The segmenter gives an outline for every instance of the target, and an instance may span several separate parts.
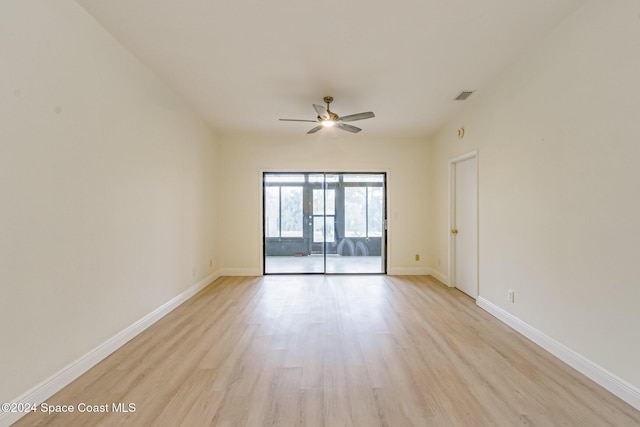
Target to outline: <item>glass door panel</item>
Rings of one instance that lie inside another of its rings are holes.
[[[315,182],[323,174],[277,173],[265,173],[263,177],[264,247],[264,274],[303,273],[321,273],[325,272],[324,259],[324,242],[315,242],[317,234],[314,218],[312,188],[317,187],[322,189],[322,182]],[[322,235],[325,230],[319,230]]]
[[[384,201],[385,187],[385,174],[351,174],[346,173],[337,175],[334,186],[336,193],[336,241],[335,252],[327,249],[326,273],[345,274],[386,273],[385,242],[386,232],[384,228],[386,213]]]

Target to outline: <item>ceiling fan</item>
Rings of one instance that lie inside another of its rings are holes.
[[[376,117],[373,112],[364,112],[340,117],[335,113],[331,111],[329,107],[331,102],[333,102],[333,97],[329,96],[324,97],[324,101],[327,105],[326,107],[316,104],[312,104],[317,114],[317,120],[286,119],[278,119],[282,121],[308,122],[315,123],[319,123],[319,125],[308,131],[307,134],[312,134],[318,131],[324,127],[334,127],[353,133],[358,133],[363,129],[344,123]]]

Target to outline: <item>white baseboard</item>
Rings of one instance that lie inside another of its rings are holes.
[[[397,267],[390,267],[387,271],[387,275],[426,275],[430,274],[430,269],[426,267],[411,267],[407,268]]]
[[[430,275],[432,276],[444,284],[450,286],[448,282],[448,278],[439,272],[433,269],[428,267],[406,268],[395,268],[391,267],[393,268],[389,268],[387,274],[390,275]]]
[[[108,356],[155,323],[163,317],[221,276],[219,271],[211,274],[125,329],[45,380],[16,398],[11,402],[20,403],[40,404],[86,372]],[[2,412],[0,416],[0,427],[9,426],[26,414],[22,413],[10,413]]]
[[[527,324],[518,318],[480,296],[476,300],[477,305],[558,358],[635,408],[640,410],[640,389],[613,374],[605,369]]]
[[[444,284],[449,287],[451,287],[448,277],[434,269],[429,269],[429,273],[428,274],[432,276]]]
[[[251,277],[258,276],[262,276],[262,272],[258,269],[254,268],[226,268],[220,270],[220,276],[247,276]]]

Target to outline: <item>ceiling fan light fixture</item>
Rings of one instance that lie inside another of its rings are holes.
[[[344,122],[349,122],[373,118],[376,115],[372,112],[365,112],[343,116],[340,116],[330,110],[330,104],[333,100],[333,98],[328,96],[323,99],[327,105],[326,107],[318,104],[312,104],[313,107],[317,114],[316,120],[294,119],[279,119],[280,121],[303,122],[310,122],[318,125],[307,132],[307,134],[313,134],[325,127],[333,127],[352,133],[359,133],[362,129]]]

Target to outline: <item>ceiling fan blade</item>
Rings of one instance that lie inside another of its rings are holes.
[[[318,131],[324,127],[322,125],[318,125],[320,126],[317,126],[308,131],[307,134],[312,134]]]
[[[315,104],[313,104],[313,106],[319,117],[320,117],[325,120],[329,120],[330,116],[327,111],[327,108],[321,105]]]
[[[360,120],[367,119],[375,117],[375,114],[372,112],[362,112],[364,113],[360,113],[344,116],[342,116],[341,119],[344,122],[348,122]]]
[[[334,125],[334,127],[353,133],[357,133],[363,130],[359,128],[351,125],[339,122]]]
[[[315,120],[311,120],[297,119],[278,119],[281,121],[285,121],[302,122],[307,122],[316,123],[319,121]]]

